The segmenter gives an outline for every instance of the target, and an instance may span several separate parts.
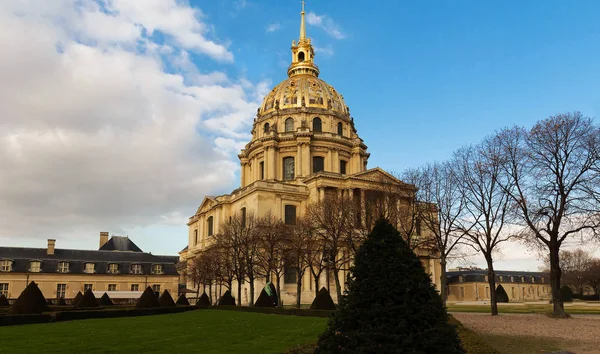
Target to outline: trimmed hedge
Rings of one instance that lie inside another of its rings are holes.
[[[160,307],[158,298],[150,286],[148,286],[138,300],[135,306],[135,307],[139,309],[142,308],[155,308]]]
[[[20,325],[33,324],[44,323],[48,323],[52,321],[52,316],[48,314],[23,314],[21,315],[10,315],[0,316],[0,326]]]
[[[113,306],[113,302],[112,301],[106,292],[105,292],[99,300],[98,302],[100,306]]]
[[[182,293],[179,297],[177,301],[176,300],[176,305],[185,306],[189,306],[190,304],[186,296]]]
[[[77,308],[88,308],[99,307],[98,302],[96,298],[91,289],[88,289],[81,298],[74,306]]]
[[[315,310],[336,310],[336,306],[330,295],[328,290],[324,287],[322,287],[317,294],[315,298],[310,307],[310,309]]]
[[[196,302],[195,306],[201,308],[207,308],[211,306],[211,304],[210,300],[208,296],[204,291],[203,293],[200,297]]]
[[[48,311],[48,307],[47,302],[42,293],[35,282],[33,280],[23,291],[17,299],[12,305],[9,311],[10,314],[15,314],[19,315],[26,314],[40,314],[43,312]]]
[[[160,297],[159,299],[159,303],[160,307],[175,307],[176,305],[173,299],[170,294],[167,290],[164,290],[164,291]]]
[[[61,298],[58,299],[57,305],[60,306],[67,306],[65,299],[61,297]]]
[[[256,307],[276,307],[276,304],[273,300],[267,293],[265,289],[262,289],[262,290],[259,296],[254,305]]]
[[[221,297],[218,302],[218,306],[236,306],[234,297],[232,297],[231,293],[228,289]]]
[[[218,306],[213,306],[209,309],[222,310],[262,313],[266,314],[287,315],[313,317],[328,318],[332,316],[336,311],[322,310],[301,309],[293,308],[283,308],[279,307],[275,308],[263,307],[230,306],[225,306],[222,305]]]
[[[80,290],[76,295],[71,301],[71,305],[73,305],[73,306],[77,304],[83,295]]]
[[[0,294],[0,307],[6,307],[10,306],[10,304],[8,300],[3,293],[1,296]]]
[[[561,295],[563,302],[572,302],[573,300],[573,292],[569,286],[565,285],[563,285],[560,290],[561,291]]]
[[[496,289],[496,301],[499,303],[508,303],[509,301],[508,295],[502,285],[500,283]]]

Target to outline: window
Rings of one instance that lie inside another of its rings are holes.
[[[284,273],[284,283],[287,284],[296,284],[297,282],[297,270],[295,266],[295,260],[292,258],[286,258],[285,262]]]
[[[57,284],[57,288],[56,295],[57,298],[65,298],[66,296],[66,284]]]
[[[41,262],[39,261],[31,261],[29,267],[29,272],[40,272],[41,270]]]
[[[545,282],[545,278],[543,277],[541,277],[541,283],[544,283]]]
[[[0,261],[0,271],[5,272],[10,272],[12,269],[12,261],[10,260],[4,260]]]
[[[131,291],[139,291],[139,284],[131,284],[131,288],[130,286]]]
[[[489,276],[487,275],[486,276],[485,274],[484,279],[487,283],[489,280]]]
[[[132,264],[131,267],[131,273],[134,274],[142,274],[142,265],[140,264]]]
[[[299,62],[303,62],[305,60],[305,56],[304,51],[303,53],[302,51],[298,53],[298,60]]]
[[[515,287],[511,287],[512,291],[511,290],[512,296],[512,298],[515,299],[516,297],[516,291]]]
[[[116,274],[119,273],[119,265],[115,263],[110,263],[108,267],[108,273],[112,274]]]
[[[84,292],[88,291],[86,290],[92,290],[93,292],[93,284],[84,284]]]
[[[293,118],[290,117],[285,120],[285,132],[290,132],[294,131],[294,122]]]
[[[265,133],[269,132],[270,128],[270,127],[269,123],[265,123],[263,127],[263,132]]]
[[[345,174],[347,173],[346,170],[347,162],[343,160],[340,160],[340,172],[341,174]]]
[[[523,276],[521,276],[521,282],[524,283],[525,281],[525,277]]]
[[[8,298],[8,283],[0,283],[0,295],[3,295]]]
[[[198,244],[198,230],[196,229],[194,229],[194,245]]]
[[[283,180],[293,180],[294,178],[294,167],[295,169],[294,162],[294,157],[286,157],[284,158],[283,159]]]
[[[461,274],[461,276],[459,276],[459,282],[464,282],[464,278]]]
[[[510,276],[510,281],[511,283],[514,282],[514,277],[512,276]]]
[[[339,136],[343,136],[343,126],[341,122],[340,121],[337,125],[337,133]]]
[[[93,263],[85,263],[84,270],[85,273],[94,273],[95,271],[95,264]]]
[[[60,273],[65,273],[69,271],[69,263],[67,262],[59,262],[58,265],[57,271]]]
[[[207,234],[208,236],[212,236],[213,234],[213,216],[210,216],[207,220]]]
[[[320,118],[316,117],[315,117],[312,122],[313,124],[313,132],[322,132],[322,122]]]
[[[284,209],[285,217],[285,224],[288,225],[295,225],[296,223],[296,206],[292,205],[285,205]]]
[[[503,282],[503,276],[499,276],[499,281],[502,282]]]
[[[461,300],[463,300],[465,295],[464,294],[464,287],[460,287],[460,291],[459,298]]]
[[[535,283],[535,278],[533,275],[531,278],[531,283]]]
[[[259,163],[260,175],[260,179],[263,180],[264,180],[264,161],[262,161]]]
[[[415,221],[415,230],[416,236],[421,236],[421,219],[417,218]]]
[[[107,290],[110,291],[116,291],[117,289],[116,287],[118,286],[115,284],[108,284],[108,286]]]
[[[313,173],[316,173],[324,170],[324,159],[323,157],[315,156],[313,158]]]
[[[152,290],[156,293],[160,293],[160,288],[161,288],[160,284],[156,284],[152,285]]]
[[[242,227],[246,227],[246,208],[244,207],[242,208],[241,209],[241,225]]]
[[[152,273],[155,274],[163,274],[163,272],[162,265],[158,264],[152,266]]]

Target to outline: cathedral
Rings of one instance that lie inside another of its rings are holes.
[[[195,256],[214,242],[214,236],[219,234],[220,225],[230,219],[232,215],[253,215],[259,217],[269,213],[287,222],[302,215],[309,204],[321,200],[331,193],[361,200],[371,191],[377,190],[381,180],[391,181],[414,198],[415,187],[401,182],[379,168],[368,169],[369,154],[365,144],[359,136],[349,109],[340,93],[332,86],[320,78],[320,69],[315,63],[315,53],[310,39],[306,35],[304,7],[301,13],[300,34],[297,41],[292,41],[291,52],[291,63],[287,70],[287,78],[277,85],[268,93],[258,111],[252,127],[252,138],[239,153],[241,182],[240,187],[229,194],[218,196],[206,196],[193,216],[189,218],[188,246],[179,254],[183,262]],[[296,280],[286,276],[282,286],[281,296],[285,305],[295,303],[296,291]],[[440,263],[435,257],[423,255],[421,259],[425,268],[432,276],[432,280],[439,286]],[[313,281],[309,272],[305,273],[303,281],[302,303],[310,303],[314,298]],[[320,279],[321,286],[333,281],[332,277]],[[264,279],[255,284],[258,293],[264,285]],[[336,302],[335,286],[331,285],[330,292]],[[248,304],[248,296],[242,296],[242,304]],[[248,284],[243,284],[244,293],[248,292]],[[188,289],[193,289],[193,285],[187,284]]]

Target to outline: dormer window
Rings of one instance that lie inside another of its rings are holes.
[[[40,272],[41,270],[41,262],[39,261],[31,261],[29,267],[29,272]]]
[[[119,265],[115,263],[110,263],[108,267],[108,273],[113,274],[117,274],[119,271]]]
[[[140,264],[132,264],[131,267],[131,273],[134,274],[141,274],[143,273],[142,269],[142,265]]]
[[[510,276],[510,281],[511,283],[514,282],[514,277],[512,276]]]
[[[461,274],[461,276],[459,276],[459,282],[464,282],[464,278]]]
[[[498,277],[500,282],[503,282],[503,276],[500,276]]]
[[[541,277],[541,283],[544,283],[545,282],[545,278],[543,277]]]
[[[524,283],[525,281],[525,277],[523,276],[521,276],[521,282]]]
[[[93,263],[85,263],[84,268],[84,272],[90,274],[96,273],[95,272],[95,264]]]
[[[534,283],[535,283],[535,278],[533,275],[531,278],[531,282]]]
[[[155,274],[163,274],[163,272],[162,265],[158,264],[156,264],[152,266],[152,273]]]
[[[8,272],[12,271],[12,265],[13,261],[11,260],[1,260],[0,263],[0,271],[3,272]]]
[[[60,273],[67,273],[69,270],[69,263],[67,262],[59,262],[58,264],[57,271]]]

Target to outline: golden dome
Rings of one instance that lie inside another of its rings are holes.
[[[264,114],[272,111],[306,106],[327,109],[344,115],[348,115],[348,109],[344,102],[343,98],[333,87],[317,77],[313,75],[295,75],[283,81],[279,84],[265,97],[261,106],[260,113]]]

